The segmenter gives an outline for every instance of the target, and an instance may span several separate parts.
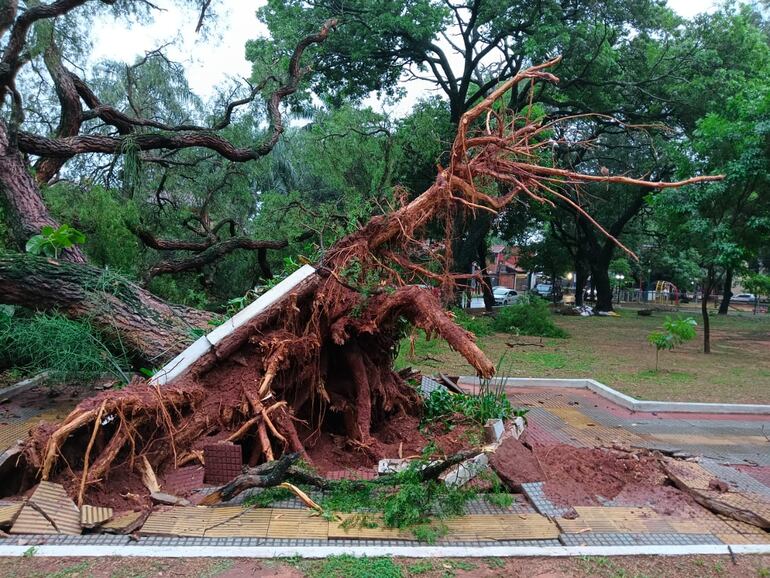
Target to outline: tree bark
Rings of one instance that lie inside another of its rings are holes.
[[[41,195],[38,187],[30,173],[20,153],[12,146],[5,123],[0,119],[0,199],[5,209],[7,220],[10,225],[13,240],[19,250],[24,251],[27,240],[32,236],[38,234],[43,226],[59,227],[59,223],[51,217]],[[85,256],[78,247],[73,247],[62,252],[61,259],[79,263],[86,263]]]
[[[733,294],[731,289],[734,275],[733,269],[726,269],[725,275],[722,300],[721,301],[718,312],[719,315],[726,315],[728,314],[731,298]]]
[[[0,257],[0,302],[28,307],[40,310],[56,310],[74,319],[86,319],[111,342],[120,341],[133,358],[156,365],[160,365],[180,352],[194,340],[193,328],[205,328],[212,314],[182,306],[169,304],[123,278],[94,267],[24,254],[10,254]]]
[[[608,264],[600,263],[595,263],[592,269],[592,277],[593,285],[596,291],[596,311],[613,311],[613,298],[609,275]]]
[[[712,268],[709,267],[703,288],[703,294],[701,304],[701,309],[704,333],[703,350],[705,354],[711,354],[710,339],[710,319],[708,309],[708,304],[714,284],[714,272]]]
[[[587,282],[588,271],[579,263],[575,262],[575,306],[580,307],[584,305],[584,293]]]

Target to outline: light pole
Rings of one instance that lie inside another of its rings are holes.
[[[617,304],[620,304],[620,292],[623,279],[624,280],[625,276],[622,274],[616,274],[615,277],[616,281],[617,299]]]

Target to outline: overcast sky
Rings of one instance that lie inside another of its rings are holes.
[[[134,61],[137,57],[170,41],[169,32],[177,42],[166,50],[169,57],[185,65],[191,90],[205,98],[213,94],[213,89],[227,77],[249,77],[250,65],[245,58],[245,41],[266,34],[266,29],[257,19],[255,13],[258,7],[264,4],[264,0],[241,0],[226,2],[226,8],[221,8],[217,30],[206,36],[196,35],[194,31],[199,14],[194,10],[181,10],[169,0],[158,0],[153,3],[166,10],[156,13],[153,23],[148,25],[127,27],[122,22],[105,22],[95,31],[93,57],[94,61],[105,58],[128,62]],[[687,18],[712,9],[716,0],[669,0],[669,6]],[[421,87],[416,86],[411,89],[406,103],[401,103],[396,113],[403,112],[423,93]]]

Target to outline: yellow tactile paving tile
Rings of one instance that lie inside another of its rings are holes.
[[[674,531],[667,518],[660,515],[650,508],[642,507],[637,508],[625,507],[575,507],[578,517],[574,519],[568,519],[560,518],[556,520],[559,527],[566,533],[582,533],[588,531],[599,533],[673,533]]]
[[[756,526],[722,515],[718,515],[718,518],[731,528],[730,532],[734,532],[740,534],[758,534],[764,536],[766,537],[764,538],[770,540],[770,533]]]
[[[386,539],[394,539],[411,540],[415,538],[411,532],[397,529],[384,527],[381,516],[376,514],[339,513],[335,515],[335,519],[329,521],[328,536],[330,538]]]
[[[113,516],[113,518],[102,525],[102,529],[114,532],[120,532],[138,520],[143,514],[141,511],[139,512],[126,512]]]
[[[321,517],[318,513],[313,510],[283,509],[272,509],[267,537],[274,538],[293,538],[324,539],[328,538],[329,530],[329,522]]]
[[[80,510],[80,515],[81,525],[85,527],[90,527],[100,525],[106,522],[112,518],[113,514],[112,508],[99,507],[87,505],[83,505]]]
[[[336,538],[416,540],[411,531],[384,527],[379,516],[367,515],[365,519],[354,514],[339,514],[331,522],[310,509],[244,509],[236,507],[177,507],[152,513],[141,530],[141,534],[198,537],[255,537],[323,539]],[[446,540],[522,540],[555,539],[559,534],[558,526],[539,514],[507,514],[503,515],[473,515],[442,520],[447,529]]]
[[[694,489],[703,490],[708,489],[709,484],[715,477],[714,475],[699,464],[694,462],[666,459],[666,467],[678,478],[690,488]]]
[[[764,535],[756,534],[725,533],[724,533],[716,534],[715,535],[718,539],[727,544],[770,544],[770,534],[765,533]]]
[[[555,415],[571,426],[581,428],[590,427],[594,427],[598,425],[595,421],[573,407],[550,407],[546,409],[551,414]]]
[[[22,509],[11,528],[9,533],[38,534],[60,534],[77,535],[81,534],[80,512],[61,485],[43,481],[38,486]]]
[[[4,451],[15,444],[19,440],[27,439],[30,428],[39,423],[38,419],[32,419],[22,422],[8,423],[10,424],[0,426],[0,452]]]
[[[246,512],[242,515],[236,517],[230,516],[226,518],[220,515],[221,520],[214,525],[207,528],[204,535],[208,537],[266,537],[271,519],[271,511],[267,509],[254,509]],[[213,523],[216,518],[212,518]]]
[[[688,434],[675,434],[655,433],[649,435],[655,439],[668,442],[675,444],[701,446],[727,446],[732,445],[741,446],[754,445],[761,446],[767,443],[767,439],[761,436],[730,436],[726,435],[712,436],[708,436]]]
[[[0,505],[0,528],[5,528],[11,526],[21,510],[23,504],[21,501],[16,503]]]
[[[770,522],[770,502],[766,496],[745,492],[734,492],[730,491],[725,493],[711,492],[708,493],[713,499],[718,500],[734,508],[749,511]]]
[[[538,514],[506,514],[504,515],[472,515],[447,519],[443,521],[448,530],[445,539],[456,540],[528,540],[551,539],[559,538],[559,529],[553,522]]]

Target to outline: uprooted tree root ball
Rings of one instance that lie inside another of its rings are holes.
[[[160,387],[137,382],[119,391],[104,392],[81,403],[59,426],[38,426],[24,444],[22,465],[36,477],[61,481],[79,500],[110,483],[111,470],[120,467],[136,473],[144,459],[158,471],[200,459],[202,445],[226,439],[242,444],[250,465],[275,459],[288,452],[305,452],[323,434],[337,434],[368,463],[381,456],[373,431],[398,414],[418,415],[421,405],[414,388],[392,369],[393,360],[407,323],[441,337],[466,358],[480,376],[490,377],[495,367],[475,343],[474,336],[456,325],[433,292],[412,283],[440,283],[442,296],[449,298],[455,281],[464,276],[450,274],[453,225],[460,217],[486,211],[495,214],[521,196],[548,203],[551,195],[571,203],[558,189],[590,181],[625,183],[653,188],[671,187],[708,179],[703,177],[677,183],[648,182],[624,177],[585,175],[551,167],[545,153],[554,124],[507,113],[495,105],[512,88],[523,82],[558,81],[544,69],[557,63],[558,59],[525,71],[504,84],[462,117],[447,166],[428,190],[394,212],[377,217],[330,248],[314,273],[288,295],[236,330],[174,382]],[[427,225],[443,222],[446,236],[443,242],[425,242]],[[489,195],[492,183],[499,183],[500,196]]]

